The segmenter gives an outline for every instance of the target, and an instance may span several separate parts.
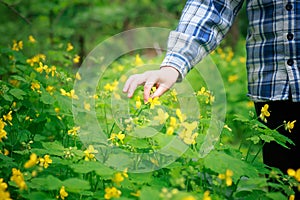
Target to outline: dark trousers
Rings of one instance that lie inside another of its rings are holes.
[[[280,127],[278,130],[280,133],[290,138],[296,145],[288,145],[290,149],[285,148],[274,142],[266,143],[263,148],[263,159],[265,164],[272,167],[276,167],[280,169],[283,173],[287,174],[287,169],[291,168],[297,170],[300,166],[300,102],[293,102],[290,100],[286,101],[259,102],[258,101],[255,105],[257,116],[259,116],[261,112],[261,108],[267,103],[269,106],[270,117],[267,117],[267,122],[266,124],[269,128],[274,129],[283,124],[284,121],[289,122],[287,121],[293,122],[292,121],[296,120],[295,127],[291,130],[291,134],[289,131],[285,130],[284,126]],[[296,191],[296,199],[300,199],[299,192]]]

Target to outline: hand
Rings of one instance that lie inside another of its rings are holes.
[[[147,102],[150,96],[151,87],[152,88],[155,84],[157,88],[153,95],[151,96],[152,98],[161,96],[164,93],[173,86],[173,85],[177,80],[179,73],[176,69],[172,67],[166,66],[167,67],[163,67],[159,70],[147,71],[141,74],[139,74],[131,75],[126,82],[123,89],[123,92],[128,93],[127,97],[131,98],[132,97],[134,92],[139,85],[144,85],[144,101]]]

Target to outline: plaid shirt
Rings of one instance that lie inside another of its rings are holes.
[[[252,100],[256,101],[279,100],[285,100],[289,98],[289,91],[291,92],[293,101],[300,101],[300,6],[300,2],[296,0],[247,0],[247,11],[249,22],[246,49],[247,47],[248,94]],[[170,33],[168,43],[168,50],[162,66],[171,66],[177,69],[180,73],[182,78],[205,56],[215,48],[223,38],[232,24],[235,17],[242,6],[244,0],[188,0],[184,9],[178,26],[176,30]]]

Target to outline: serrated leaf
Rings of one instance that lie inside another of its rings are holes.
[[[13,101],[13,97],[12,96],[7,94],[3,94],[3,97],[6,101],[11,102]]]
[[[48,154],[52,155],[63,156],[64,154],[64,148],[60,142],[56,141],[52,142],[42,142],[42,145],[48,153]]]
[[[268,143],[272,141],[275,141],[274,137],[267,135],[261,135],[258,137],[262,138],[260,139]]]
[[[246,176],[250,178],[255,178],[258,176],[258,172],[255,167],[254,167],[250,164],[237,158],[231,156],[221,151],[211,151],[204,159],[204,166],[220,174],[225,173],[226,169],[229,169],[234,172],[232,177],[235,183],[241,176]]]
[[[23,100],[24,99],[23,96],[26,95],[26,91],[25,93],[23,90],[16,88],[12,88],[14,89],[9,90],[9,93],[15,97],[16,98],[20,100]]]
[[[246,139],[249,140],[253,142],[254,144],[258,144],[260,140],[259,136],[255,135],[256,136],[253,136],[249,138]]]

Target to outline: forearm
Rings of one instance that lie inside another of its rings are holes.
[[[189,0],[184,9],[177,28],[176,30],[171,32],[169,36],[167,53],[165,58],[161,65],[162,66],[170,66],[175,68],[180,72],[179,80],[186,76],[186,75],[192,68],[195,65],[199,62],[220,43],[229,29],[233,22],[235,17],[243,2],[243,0],[205,0],[203,1]]]

